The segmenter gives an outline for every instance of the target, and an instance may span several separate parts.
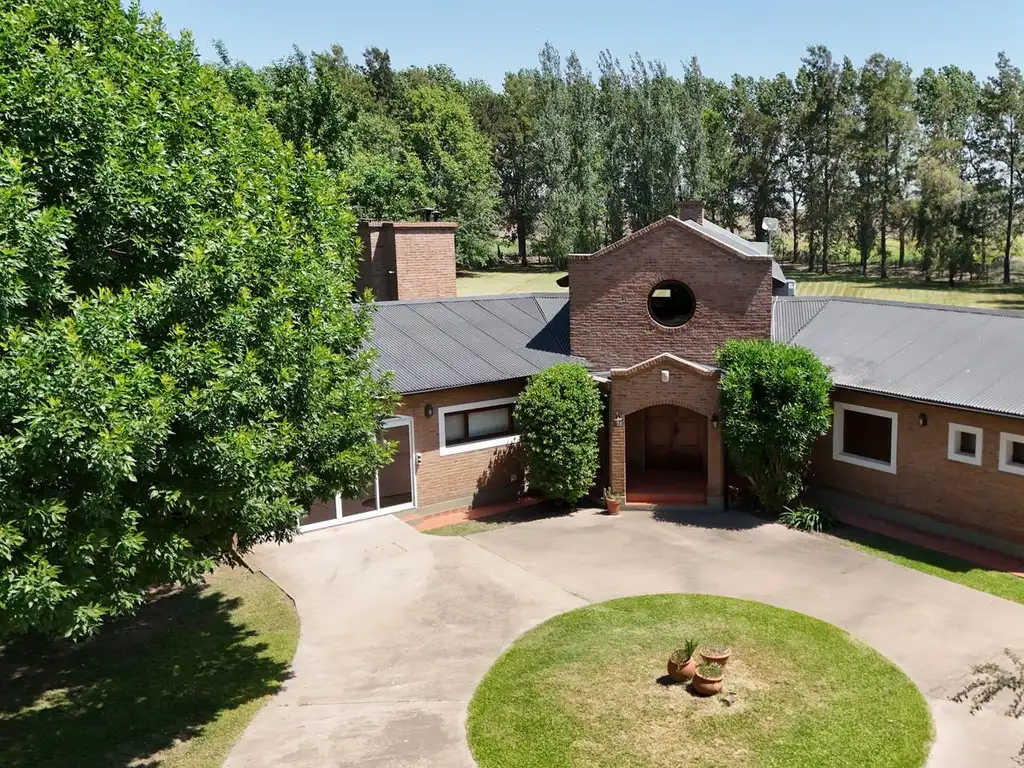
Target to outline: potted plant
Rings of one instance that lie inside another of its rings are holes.
[[[700,648],[700,655],[704,662],[709,663],[715,663],[724,668],[729,660],[731,653],[731,647],[723,645],[707,645]]]
[[[687,639],[684,643],[683,647],[674,651],[668,660],[667,669],[668,675],[677,682],[686,682],[692,679],[696,670],[696,663],[693,658],[698,642],[694,639]]]
[[[697,667],[691,684],[695,693],[702,695],[712,695],[720,692],[723,686],[723,671],[721,666],[717,663],[703,663]]]
[[[623,495],[612,492],[611,488],[606,488],[603,495],[606,505],[607,513],[610,515],[618,515],[620,510],[623,497]]]

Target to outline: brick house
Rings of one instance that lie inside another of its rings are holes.
[[[720,509],[727,505],[729,472],[717,415],[719,372],[714,366],[715,350],[729,338],[769,338],[810,348],[833,370],[834,429],[816,446],[810,483],[825,499],[858,501],[875,512],[915,526],[1002,549],[1024,551],[1024,314],[839,298],[798,298],[762,243],[752,243],[706,220],[700,202],[682,201],[678,216],[669,216],[594,253],[570,256],[568,292],[461,298],[455,297],[454,225],[442,222],[365,222],[359,226],[365,252],[359,284],[378,294],[374,336],[381,369],[392,371],[404,401],[381,435],[399,444],[394,462],[359,499],[335,499],[315,504],[303,526],[308,529],[414,508],[424,512],[484,505],[519,493],[525,481],[516,456],[512,409],[527,377],[559,361],[584,362],[607,394],[607,422],[602,434],[602,484],[625,494],[627,506],[685,502]]]

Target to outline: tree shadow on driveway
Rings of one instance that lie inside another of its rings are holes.
[[[0,649],[0,766],[147,766],[159,764],[153,756],[198,733],[221,713],[276,691],[289,675],[289,665],[267,657],[267,645],[232,615],[242,601],[208,586],[171,591],[150,601],[136,617],[113,623],[93,639],[77,644],[34,636],[21,637]]]

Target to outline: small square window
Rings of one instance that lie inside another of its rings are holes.
[[[982,465],[983,429],[976,427],[951,423],[949,427],[948,459],[978,466]]]
[[[1007,433],[1002,433],[1000,437],[1000,457],[999,470],[1020,475],[1024,475],[1024,436]]]

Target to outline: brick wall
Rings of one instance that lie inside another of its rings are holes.
[[[572,351],[598,365],[626,367],[666,351],[703,364],[713,364],[715,350],[730,338],[770,338],[772,289],[771,262],[764,259],[740,259],[678,224],[666,223],[638,233],[606,255],[575,257],[569,261]],[[679,280],[690,287],[697,303],[693,317],[680,328],[662,328],[649,315],[647,301],[652,288],[662,280]]]
[[[497,448],[475,450],[442,456],[440,452],[439,421],[438,409],[442,407],[516,396],[521,392],[525,382],[520,380],[405,396],[397,413],[413,417],[415,449],[421,458],[417,471],[417,504],[420,508],[474,496],[474,502],[484,504],[514,496],[521,486],[523,475],[515,444]],[[431,417],[425,416],[424,409],[428,403],[435,409]]]
[[[395,250],[396,256],[398,299],[448,298],[456,296],[456,278],[455,231],[458,224],[445,222],[395,223]]]
[[[356,286],[358,290],[371,289],[378,300],[445,298],[456,296],[456,264],[454,235],[458,225],[450,222],[399,222],[361,221],[358,226],[358,234],[362,243],[362,260]]]
[[[718,396],[718,374],[700,372],[687,365],[663,357],[648,361],[631,369],[612,371],[609,410],[613,420],[620,414],[624,417],[651,406],[667,404],[680,406],[706,417],[707,431],[708,505],[721,506],[724,496],[724,453],[720,430],[711,427],[711,418],[717,412]],[[610,434],[610,487],[618,494],[626,491],[626,427],[611,426]],[[662,382],[661,370],[669,370],[669,382]]]
[[[911,511],[940,522],[1024,543],[1024,476],[998,471],[1000,432],[1024,434],[1024,420],[928,405],[839,389],[834,392],[833,401],[897,412],[898,416],[896,475],[839,461],[833,459],[833,436],[830,431],[816,446],[812,468],[811,485],[831,489],[887,506]],[[947,459],[949,423],[983,428],[982,465],[977,466]],[[927,426],[919,426],[918,415],[927,414]]]

